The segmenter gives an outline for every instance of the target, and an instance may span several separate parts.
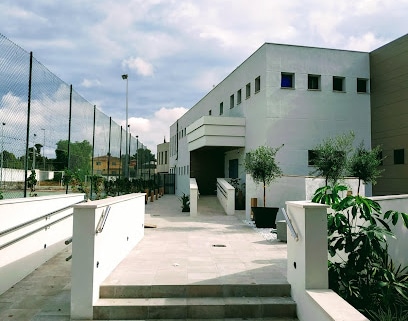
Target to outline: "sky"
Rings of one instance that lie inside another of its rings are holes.
[[[128,112],[130,131],[155,154],[157,144],[169,139],[169,127],[265,42],[362,51],[371,51],[408,33],[408,0],[292,0],[288,1],[266,0],[251,1],[247,0],[79,0],[2,0],[0,4],[0,33],[27,51],[32,51],[35,58],[66,83],[71,84],[78,93],[119,124],[125,126],[126,116],[126,83],[120,75],[128,73]]]

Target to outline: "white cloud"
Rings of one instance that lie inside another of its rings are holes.
[[[151,118],[132,117],[128,120],[130,127],[130,131],[133,137],[134,136],[138,135],[139,141],[145,145],[155,154],[156,150],[157,144],[162,143],[165,138],[168,143],[170,140],[170,126],[189,109],[182,107],[166,108],[162,107],[160,110],[156,111]],[[124,122],[121,126],[125,126]]]
[[[134,58],[135,57],[131,57],[127,59],[125,59],[122,63],[122,67],[125,69],[129,68],[128,69],[136,71],[137,74],[144,76],[152,76],[154,72],[153,71],[153,65],[148,62],[144,61],[142,58],[138,57]]]
[[[84,78],[81,84],[81,86],[88,88],[94,87],[98,87],[102,84],[101,83],[99,80],[95,79],[91,80],[91,79]]]
[[[379,39],[377,39],[373,33],[369,32],[360,36],[353,36],[349,37],[347,46],[345,47],[354,50],[368,52],[379,47],[379,46],[384,42]]]

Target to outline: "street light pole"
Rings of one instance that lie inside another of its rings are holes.
[[[7,124],[4,122],[2,122],[1,143],[1,150],[0,167],[0,189],[3,182],[3,163],[4,145],[4,126]]]
[[[42,136],[44,137],[43,144],[43,169],[45,172],[45,130],[44,128],[40,129],[42,130],[44,135]]]
[[[125,159],[125,173],[124,173],[126,178],[129,178],[129,174],[128,161],[129,157],[128,152],[128,74],[123,74],[122,77],[123,80],[126,80],[126,137],[125,147],[126,145]]]
[[[138,135],[136,135],[137,142],[136,157],[136,178],[138,174],[139,157],[138,154],[139,147],[138,146]]]
[[[34,135],[33,150],[33,156],[32,169],[35,170],[36,154],[35,148],[36,150],[35,144],[35,140],[37,135],[35,133]]]

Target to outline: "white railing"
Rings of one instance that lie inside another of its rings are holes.
[[[300,321],[307,321],[311,320],[320,321],[369,321],[363,315],[334,292],[328,288],[328,264],[327,221],[327,205],[313,203],[306,201],[300,201],[296,202],[286,202],[288,218],[298,238],[292,237],[287,237],[287,277],[288,281],[291,285],[292,297],[296,301],[297,309],[297,316]],[[291,233],[288,226],[288,234]]]
[[[99,289],[100,285],[119,263],[144,236],[145,193],[136,193],[75,205],[74,210],[72,253],[71,320],[88,320],[93,318],[93,305],[99,297]]]
[[[197,215],[198,208],[198,204],[199,192],[197,183],[195,178],[190,178],[190,215],[193,216]]]
[[[72,236],[72,218],[73,210],[72,205],[76,204],[84,200],[84,194],[70,194],[66,195],[59,195],[0,200],[0,294],[7,290],[16,283],[32,272],[39,266],[57,254],[66,246],[64,241]]]
[[[226,179],[222,178],[217,178],[217,197],[219,201],[227,215],[233,215],[235,212],[235,190],[233,186],[228,183]]]

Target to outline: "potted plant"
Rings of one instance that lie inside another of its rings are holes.
[[[243,186],[243,188],[241,188],[240,179],[238,178],[231,178],[230,181],[230,185],[234,187],[235,191],[235,210],[244,210],[245,208],[245,199],[243,189],[245,188],[244,185],[246,184],[242,184]]]
[[[256,226],[263,228],[269,227],[276,228],[276,216],[279,209],[278,207],[266,207],[266,187],[274,180],[282,176],[282,172],[278,164],[275,159],[276,154],[282,147],[273,148],[268,146],[259,146],[256,150],[248,152],[246,155],[245,164],[245,169],[248,174],[250,174],[253,180],[256,184],[263,183],[263,207],[251,207],[254,214],[255,222]]]
[[[183,193],[183,195],[178,199],[181,201],[182,205],[181,204],[182,212],[190,212],[190,202],[189,195],[187,195]]]

